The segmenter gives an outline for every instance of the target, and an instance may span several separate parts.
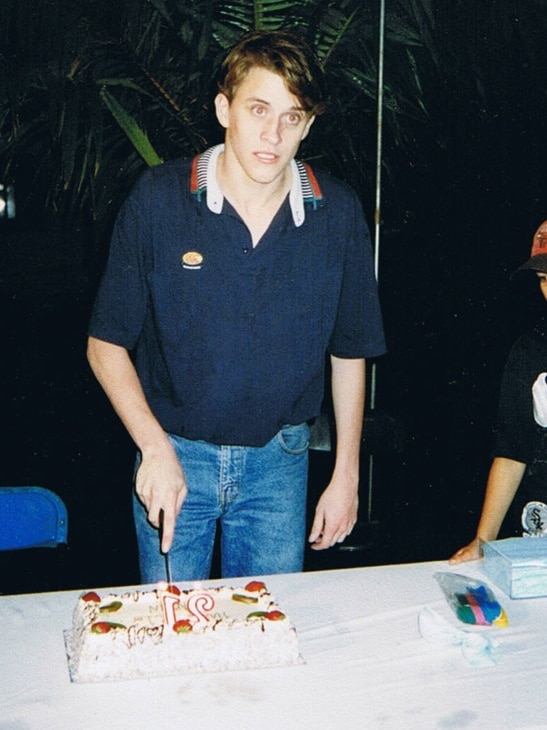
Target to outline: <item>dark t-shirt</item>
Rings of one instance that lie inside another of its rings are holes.
[[[509,512],[507,522],[514,526],[516,533],[521,533],[520,516],[524,505],[530,501],[539,501],[547,503],[547,429],[536,422],[534,415],[534,403],[532,388],[540,373],[547,373],[547,337],[544,323],[540,322],[534,329],[520,337],[513,346],[504,369],[499,405],[498,425],[497,436],[492,456],[506,457],[527,464],[527,469]]]
[[[370,238],[359,201],[351,188],[323,173],[308,181],[308,172],[300,168],[306,219],[297,226],[289,198],[284,202],[259,244],[253,248],[247,227],[225,199],[218,213],[208,207],[205,188],[207,169],[199,177],[191,160],[178,160],[144,172],[119,214],[113,235],[109,259],[90,322],[89,334],[131,350],[149,405],[165,430],[184,437],[222,444],[261,446],[284,425],[304,422],[318,415],[323,397],[325,353],[344,358],[374,357],[385,353],[385,344],[372,262]]]

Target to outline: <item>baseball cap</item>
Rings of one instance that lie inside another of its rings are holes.
[[[530,258],[517,269],[514,273],[519,271],[530,270],[547,273],[547,219],[538,228],[533,238],[532,248]]]

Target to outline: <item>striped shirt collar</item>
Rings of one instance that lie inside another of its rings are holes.
[[[220,215],[223,205],[224,197],[218,184],[216,173],[218,158],[224,149],[224,145],[220,144],[209,149],[194,158],[191,173],[191,193],[195,195],[200,202],[205,194],[208,209]],[[289,198],[292,215],[295,226],[299,227],[304,223],[306,206],[316,210],[323,198],[320,187],[310,166],[305,163],[293,159],[290,164],[292,173],[292,181]]]

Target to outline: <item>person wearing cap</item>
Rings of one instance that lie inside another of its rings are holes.
[[[482,555],[482,544],[496,539],[509,512],[513,515],[514,533],[535,536],[547,536],[547,329],[541,317],[532,330],[518,338],[511,349],[503,374],[498,411],[498,427],[492,462],[487,480],[484,502],[476,534],[471,542],[457,551],[448,561],[453,564],[479,559]],[[530,257],[512,276],[524,271],[537,277],[542,295],[547,302],[547,221],[543,221],[535,233]]]
[[[386,352],[368,229],[357,194],[344,183],[295,159],[300,144],[325,106],[321,66],[304,40],[290,33],[255,31],[242,38],[223,61],[215,104],[216,117],[224,131],[224,143],[186,160],[172,160],[144,172],[118,214],[105,273],[94,306],[88,332],[89,363],[137,447],[134,512],[142,582],[151,583],[166,579],[166,552],[173,580],[199,580],[209,577],[217,527],[220,531],[221,577],[291,572],[302,570],[305,544],[309,422],[320,414],[327,361],[330,365],[336,436],[334,472],[316,507],[307,541],[319,551],[344,541],[357,520],[359,460],[365,391],[365,359]]]

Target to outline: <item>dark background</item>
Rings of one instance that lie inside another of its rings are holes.
[[[497,49],[496,38],[463,23],[450,31],[465,33],[467,42],[481,43],[492,49],[491,64],[483,81],[491,90],[489,113],[481,114],[475,87],[455,89],[441,82],[430,90],[430,118],[414,140],[416,156],[388,147],[384,153],[390,162],[383,199],[379,279],[389,353],[376,362],[376,410],[367,418],[363,453],[361,521],[345,547],[307,556],[306,570],[445,558],[472,538],[479,515],[489,460],[501,371],[512,341],[541,313],[542,301],[532,279],[510,282],[509,274],[528,256],[534,231],[547,215],[545,196],[545,54],[531,62],[509,44]],[[85,359],[86,324],[103,261],[89,255],[86,230],[66,232],[61,223],[29,214],[11,221],[0,221],[0,426],[0,482],[6,485],[41,485],[57,491],[67,504],[69,515],[69,546],[63,551],[34,551],[0,556],[0,591],[7,592],[137,583],[136,551],[130,512],[133,447],[90,372]],[[311,452],[310,501],[312,505],[327,482],[332,464],[331,452]],[[369,452],[374,452],[371,510],[369,515]],[[362,196],[369,223],[373,222],[373,200]],[[444,131],[444,143],[432,148],[427,139]],[[361,142],[373,148],[374,139]]]

